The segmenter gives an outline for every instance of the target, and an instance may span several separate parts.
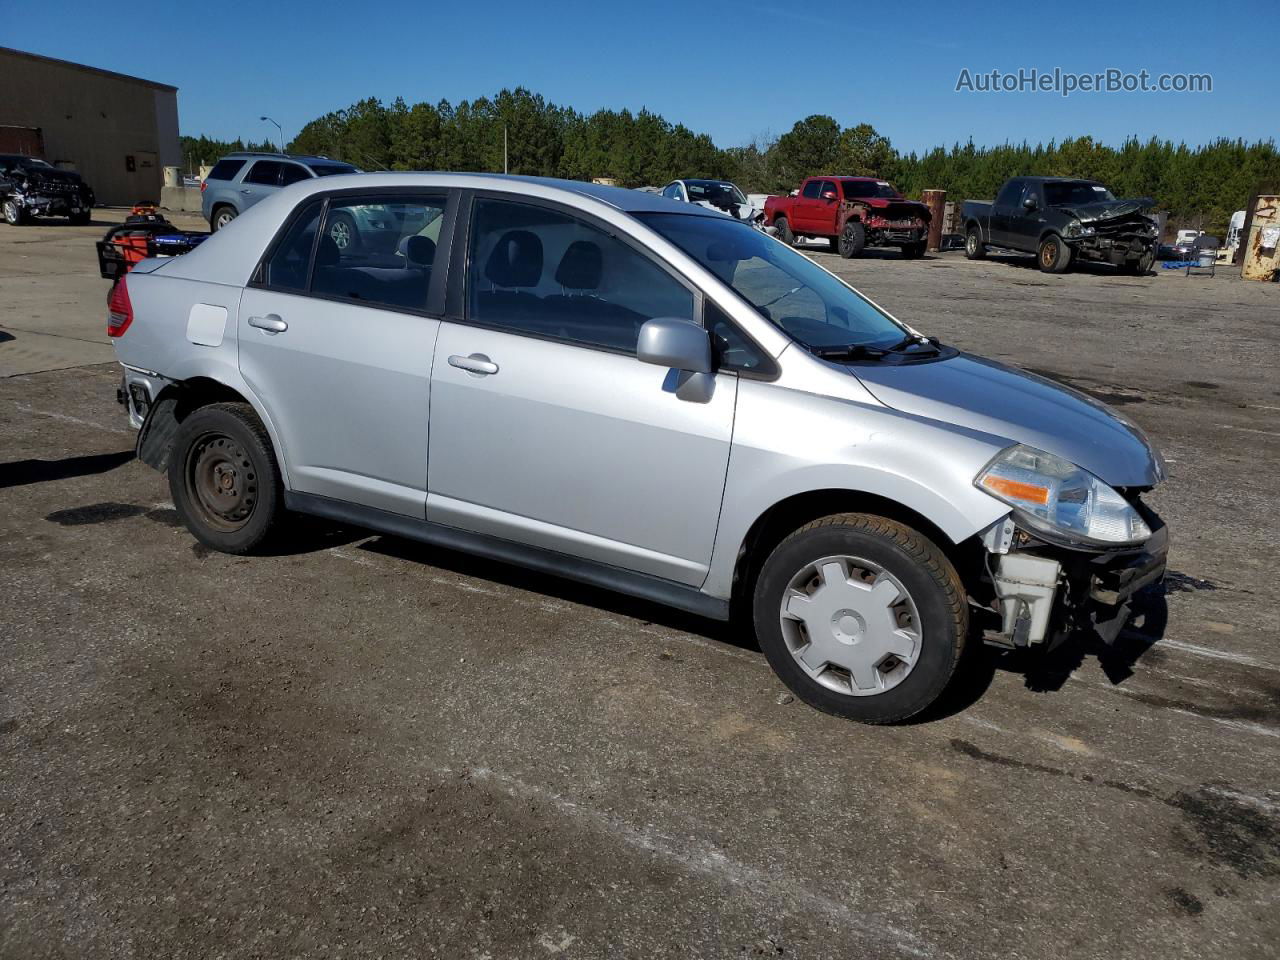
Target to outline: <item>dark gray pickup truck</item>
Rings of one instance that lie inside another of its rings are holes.
[[[1036,254],[1040,270],[1053,273],[1065,272],[1076,259],[1110,263],[1125,272],[1140,275],[1148,273],[1155,259],[1158,238],[1155,220],[1143,213],[1154,205],[1152,198],[1116,199],[1106,187],[1097,182],[1078,179],[1028,176],[1009,179],[1001,188],[994,203],[967,201],[961,206],[966,235],[965,252],[969,259],[982,259],[990,247]]]

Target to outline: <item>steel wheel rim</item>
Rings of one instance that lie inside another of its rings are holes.
[[[1044,266],[1052,266],[1056,261],[1058,255],[1056,242],[1047,240],[1042,249],[1041,256],[1041,261]]]
[[[242,445],[226,434],[210,433],[201,437],[189,447],[184,474],[190,502],[207,525],[223,531],[234,531],[242,528],[252,517],[258,498],[256,470]]]
[[[966,248],[968,253],[973,254],[977,252],[977,236],[972,232],[970,232],[966,239]]]
[[[330,236],[339,250],[346,249],[351,240],[350,227],[345,221],[336,221],[331,225],[330,232]]]
[[[6,220],[15,221],[18,219],[18,210],[16,204],[12,201],[6,201],[4,207],[4,213]]]
[[[884,693],[902,683],[916,667],[922,647],[921,620],[913,598],[901,581],[878,564],[863,558],[841,555],[824,557],[805,565],[789,581],[782,598],[779,613],[783,639],[796,664],[813,680],[836,693],[852,696],[871,696]]]
[[[219,228],[223,227],[234,219],[233,215],[226,211],[224,211],[217,216],[217,224]]]

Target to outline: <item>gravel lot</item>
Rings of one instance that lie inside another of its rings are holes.
[[[1280,619],[1273,586],[1279,555],[1277,288],[1232,277],[1041,275],[1027,259],[970,263],[954,252],[908,262],[887,253],[852,262],[814,252],[899,316],[953,344],[1037,370],[1125,408],[1167,453],[1172,477],[1151,499],[1174,536],[1168,589],[1114,651],[1082,651],[1041,666],[990,654],[972,660],[946,709],[928,722],[889,730],[850,725],[791,702],[743,632],[572,584],[353,529],[303,522],[279,555],[247,559],[206,552],[178,525],[163,478],[132,459],[133,436],[118,408],[93,245],[106,225],[0,228],[0,583],[0,958],[637,957],[1275,958],[1280,935]]]

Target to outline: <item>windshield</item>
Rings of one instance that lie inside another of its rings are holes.
[[[690,202],[732,203],[743,204],[747,202],[745,196],[733,183],[696,180],[685,180]]]
[[[1114,200],[1115,198],[1108,189],[1098,184],[1086,182],[1047,182],[1044,184],[1046,203],[1050,206],[1070,206]]]
[[[900,343],[907,331],[877,307],[803,255],[746,224],[724,218],[663,213],[635,215],[726,283],[762,316],[808,347],[863,346],[885,348]]]
[[[889,183],[881,181],[843,181],[844,194],[846,199],[864,198],[873,198],[896,199],[899,195],[895,188]]]

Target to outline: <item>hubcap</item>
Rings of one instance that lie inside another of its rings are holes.
[[[7,201],[4,206],[4,212],[7,220],[17,220],[17,206],[11,201]]]
[[[1057,246],[1054,242],[1049,242],[1044,245],[1042,252],[1042,263],[1046,266],[1051,266],[1057,260]]]
[[[902,682],[913,670],[921,649],[920,619],[914,601],[900,580],[875,563],[858,557],[830,556],[806,565],[791,579],[781,601],[780,620],[784,640],[797,663],[813,680],[836,692],[857,697],[881,694]]]
[[[330,234],[331,237],[339,249],[345,249],[349,244],[351,239],[349,225],[343,221],[337,221],[331,225]]]
[[[977,246],[976,236],[974,234],[970,233],[967,239],[967,251],[971,254],[976,252]]]
[[[257,498],[256,474],[252,462],[239,444],[226,435],[210,434],[192,446],[187,458],[187,481],[192,503],[209,525],[222,530],[234,530],[243,526],[252,515]]]
[[[228,212],[224,211],[218,215],[217,222],[220,229],[234,219],[234,216]]]

